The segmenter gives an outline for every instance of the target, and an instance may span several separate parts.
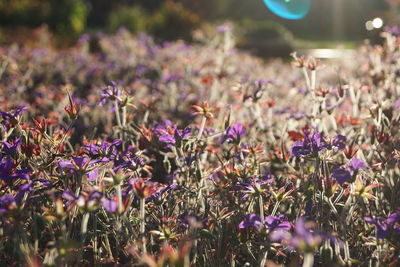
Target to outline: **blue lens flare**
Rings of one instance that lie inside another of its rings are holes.
[[[288,19],[296,20],[304,18],[308,13],[311,7],[311,0],[264,0],[264,2],[269,9],[275,14],[283,18]]]

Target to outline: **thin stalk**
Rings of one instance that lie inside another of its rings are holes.
[[[140,218],[141,222],[140,227],[140,232],[142,237],[143,247],[143,252],[146,253],[147,253],[147,250],[145,242],[145,198],[141,198],[140,201]]]
[[[98,260],[98,252],[97,248],[98,244],[97,237],[97,219],[96,214],[94,214],[93,219],[93,249],[94,265],[97,266]]]
[[[264,207],[262,195],[260,195],[259,198],[259,202],[260,214],[261,220],[263,223],[265,218],[264,211]]]
[[[306,253],[304,256],[304,261],[302,266],[305,267],[312,267],[314,263],[314,255],[311,253]]]
[[[204,116],[202,118],[201,124],[197,138],[197,140],[201,139],[201,137],[203,133],[205,126],[207,118]]]
[[[311,89],[311,85],[310,80],[306,67],[304,67],[302,68],[303,72],[303,73],[305,77],[307,86],[310,91]]]
[[[316,88],[316,70],[312,70],[311,73],[311,90],[314,92]]]
[[[123,213],[123,209],[122,194],[121,186],[119,183],[116,188],[118,200],[118,213],[121,214]]]
[[[115,99],[114,104],[115,112],[118,126],[121,127],[122,127],[122,124],[119,112],[119,107],[117,99],[116,101]]]
[[[275,216],[276,213],[278,208],[279,208],[280,202],[281,201],[277,201],[272,212],[271,216]]]

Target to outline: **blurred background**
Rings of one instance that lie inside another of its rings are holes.
[[[154,36],[157,41],[161,42],[170,40],[183,39],[187,41],[195,41],[219,24],[229,22],[234,25],[234,31],[239,47],[261,56],[286,56],[292,49],[337,48],[350,49],[355,47],[367,38],[378,41],[380,28],[399,23],[400,0],[315,0],[308,16],[301,20],[287,20],[280,18],[267,9],[262,0],[71,0],[0,0],[0,44],[15,42],[31,43],[44,42],[51,42],[53,46],[61,47],[73,44],[84,33],[94,34],[99,32],[112,33],[123,27],[134,33],[145,32]]]

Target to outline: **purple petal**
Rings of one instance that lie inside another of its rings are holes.
[[[80,168],[82,168],[89,159],[85,157],[77,157],[73,158],[73,159],[76,165]]]
[[[86,176],[88,181],[93,181],[97,180],[98,176],[98,170],[96,169],[93,170],[88,172],[87,171]]]
[[[58,163],[59,167],[64,168],[69,168],[73,169],[74,167],[74,165],[69,161],[61,161],[59,162]]]
[[[357,170],[361,169],[366,168],[366,164],[362,160],[355,158],[354,158],[350,161],[350,165],[353,170]]]
[[[114,200],[105,197],[101,199],[101,204],[107,212],[112,212],[112,213],[116,211],[118,207],[118,203]]]
[[[335,178],[342,186],[346,181],[350,180],[351,176],[350,172],[343,168],[337,168],[333,170],[332,177]]]

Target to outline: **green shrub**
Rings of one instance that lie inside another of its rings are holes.
[[[190,39],[192,31],[199,26],[201,21],[200,17],[191,11],[185,8],[182,4],[170,1],[166,1],[160,8],[159,10],[154,13],[149,22],[149,31],[156,36],[163,39],[170,40],[178,38],[186,39]]]
[[[20,26],[36,27],[44,24],[48,24],[50,28],[60,35],[63,35],[69,38],[74,38],[85,30],[88,11],[85,0],[0,0],[0,23],[5,27],[9,26],[13,27]]]
[[[147,13],[143,9],[138,6],[120,6],[111,12],[108,19],[108,29],[113,32],[117,30],[117,29],[121,27],[125,27],[132,32],[136,33],[138,32],[145,31],[148,23],[149,17]]]

